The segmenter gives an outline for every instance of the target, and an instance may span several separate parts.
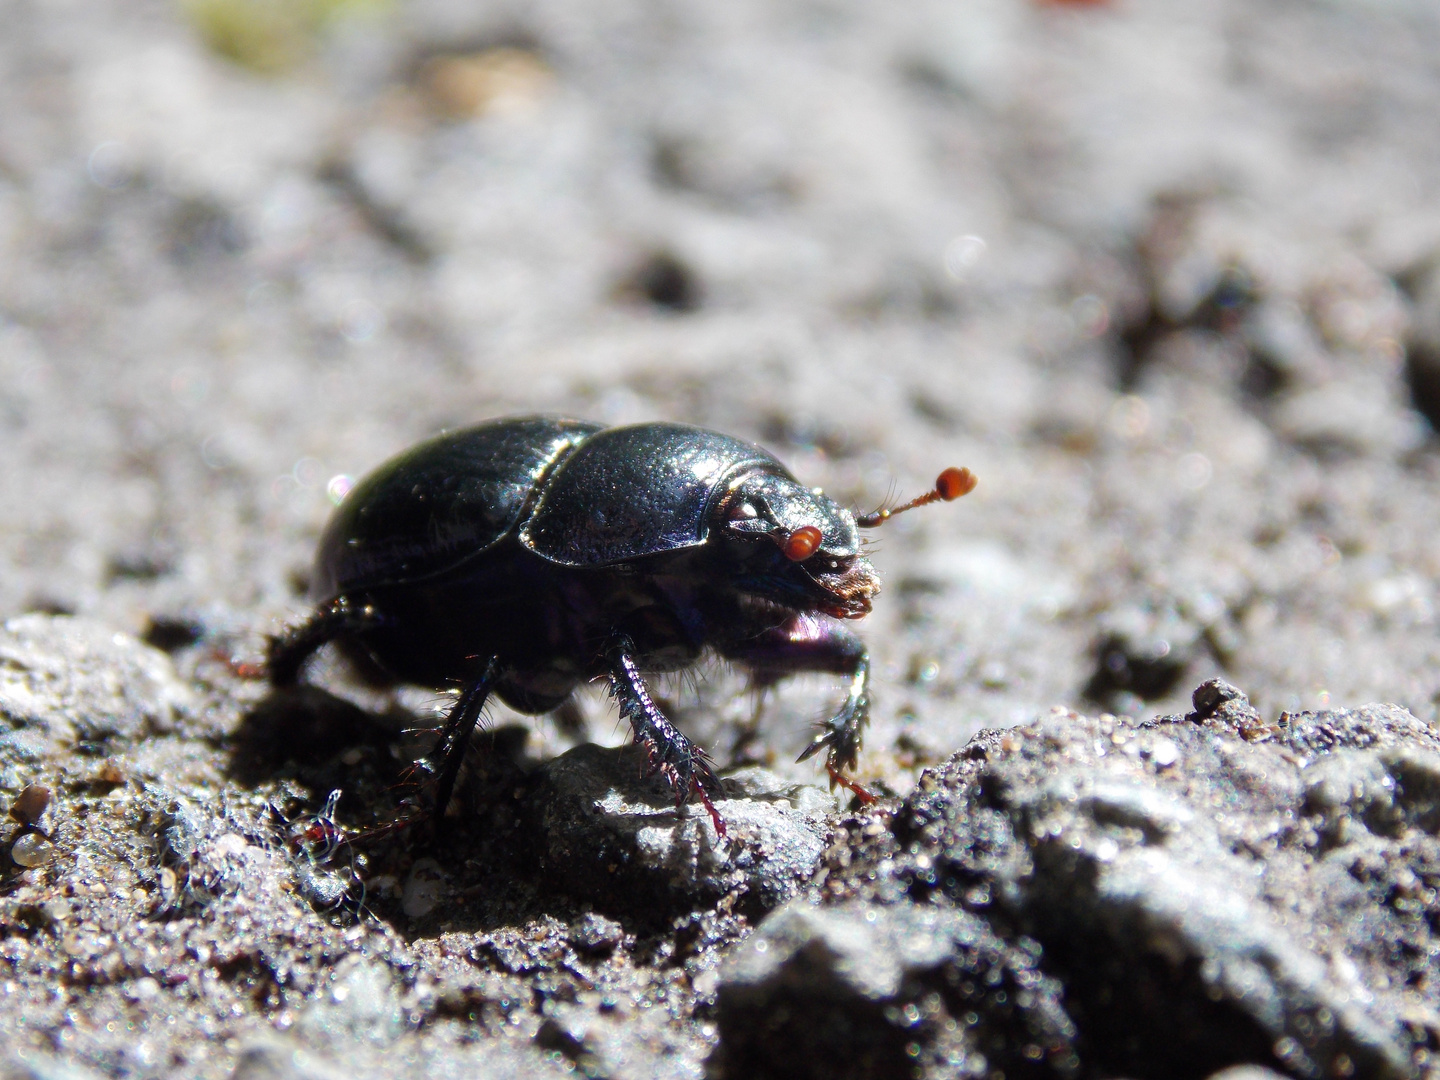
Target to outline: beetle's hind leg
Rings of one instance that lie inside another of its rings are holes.
[[[437,824],[444,818],[472,734],[488,698],[503,670],[499,657],[491,656],[479,678],[465,687],[449,713],[435,746],[426,759],[431,764],[440,766],[435,788],[434,817]]]
[[[605,656],[612,695],[617,702],[621,715],[631,723],[636,743],[644,747],[650,760],[652,772],[661,772],[674,788],[678,805],[683,805],[693,793],[699,796],[721,837],[727,833],[709,795],[721,792],[721,785],[705,752],[675,727],[654,702],[639,672],[634,659],[635,646],[628,637],[619,636],[607,648]]]
[[[381,619],[370,605],[357,606],[343,596],[320,606],[312,616],[300,625],[282,634],[270,638],[267,649],[266,674],[271,684],[278,687],[293,686],[298,680],[301,668],[313,653],[331,641],[373,628]]]

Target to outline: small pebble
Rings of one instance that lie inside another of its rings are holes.
[[[16,840],[11,849],[11,858],[16,865],[28,868],[42,866],[50,861],[54,853],[54,845],[37,833],[27,833]]]
[[[126,778],[122,768],[112,759],[108,759],[101,763],[98,769],[92,778],[93,783],[108,785],[120,785],[124,783]]]
[[[433,859],[419,859],[413,866],[403,890],[402,909],[409,918],[418,918],[428,914],[439,905],[447,890],[444,875],[438,863]]]
[[[16,798],[9,810],[9,816],[24,825],[34,825],[44,813],[51,801],[51,792],[48,787],[38,784],[31,784],[26,786]]]
[[[1173,741],[1161,738],[1156,740],[1151,751],[1151,758],[1157,767],[1164,768],[1174,764],[1179,758],[1179,749]]]

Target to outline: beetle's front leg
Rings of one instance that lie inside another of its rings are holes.
[[[619,635],[612,640],[605,653],[611,692],[623,717],[630,721],[636,742],[645,748],[653,771],[661,772],[674,788],[678,805],[683,805],[693,793],[698,794],[710,815],[719,835],[725,836],[725,827],[710,798],[710,793],[721,791],[720,783],[704,751],[676,728],[653,701],[635,663],[635,645],[628,636]]]
[[[837,783],[854,792],[864,802],[873,801],[874,796],[844,775],[844,770],[855,771],[870,710],[869,685],[870,669],[867,649],[862,640],[841,625],[798,614],[784,624],[720,649],[725,657],[751,668],[759,685],[766,686],[800,670],[850,675],[850,687],[844,704],[834,716],[821,724],[821,730],[798,759],[803,761],[823,749],[827,750],[826,767],[833,785]]]

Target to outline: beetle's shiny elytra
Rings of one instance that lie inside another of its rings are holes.
[[[933,491],[905,506],[859,518],[815,489],[803,487],[768,451],[729,436],[687,425],[652,423],[613,428],[560,417],[499,419],[430,439],[383,464],[350,491],[326,527],[318,548],[312,591],[317,607],[309,621],[271,643],[268,671],[277,686],[295,681],[307,656],[330,640],[363,654],[400,683],[462,688],[431,759],[440,769],[434,797],[437,815],[446,807],[471,732],[490,693],[524,713],[554,710],[584,681],[603,676],[656,770],[668,777],[680,802],[697,793],[723,830],[709,798],[720,788],[709,759],[655,705],[641,676],[691,667],[707,649],[748,669],[761,687],[800,670],[849,675],[848,698],[801,757],[826,749],[830,778],[862,793],[843,773],[854,769],[868,712],[868,656],[861,641],[836,621],[867,615],[880,581],[860,549],[857,527],[871,527],[912,506],[966,494],[975,484],[968,470],[945,470]]]

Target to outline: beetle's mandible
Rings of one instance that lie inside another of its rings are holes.
[[[363,479],[337,508],[319,543],[312,585],[316,611],[304,624],[271,642],[267,673],[276,686],[294,683],[306,658],[329,641],[365,655],[398,682],[461,689],[429,760],[436,768],[434,814],[444,814],[472,731],[491,693],[523,713],[544,713],[560,706],[579,683],[603,676],[655,770],[665,774],[681,803],[696,793],[722,826],[710,800],[720,785],[706,754],[668,721],[647,690],[643,676],[693,666],[707,649],[749,670],[761,687],[800,670],[849,676],[847,700],[800,757],[824,750],[830,779],[860,791],[843,773],[855,769],[869,707],[867,650],[839,621],[867,615],[880,581],[861,551],[857,528],[870,528],[913,506],[967,494],[976,484],[968,469],[946,469],[933,490],[903,506],[858,517],[817,490],[803,487],[777,459],[756,445],[686,424],[654,423],[608,428],[584,421],[540,416],[496,420],[438,436],[394,457]]]

